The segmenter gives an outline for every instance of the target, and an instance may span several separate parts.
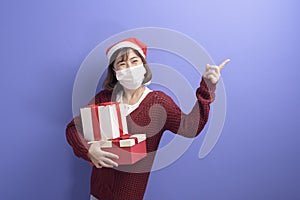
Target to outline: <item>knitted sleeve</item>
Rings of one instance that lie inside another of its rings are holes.
[[[71,146],[73,149],[75,155],[84,159],[88,161],[90,161],[89,157],[88,156],[88,152],[89,146],[83,136],[82,128],[81,117],[82,116],[78,115],[67,125],[66,130],[66,137],[68,142]],[[104,90],[100,92],[89,102],[89,106],[91,104],[96,104],[98,103],[110,101],[111,93],[108,91]]]
[[[163,105],[166,111],[166,117],[165,130],[169,130],[173,132],[181,135],[185,137],[191,138],[197,136],[202,130],[207,122],[209,115],[210,107],[210,103],[212,103],[215,97],[215,93],[216,85],[212,84],[208,79],[202,78],[200,85],[196,92],[197,101],[189,114],[184,114],[181,110],[176,104],[169,96],[165,95],[166,100],[164,101]]]

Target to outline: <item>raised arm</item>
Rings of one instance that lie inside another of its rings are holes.
[[[177,105],[169,96],[165,95],[164,97],[165,101],[164,100],[163,106],[165,109],[167,115],[166,118],[165,129],[181,135],[185,137],[191,138],[197,136],[201,131],[204,127],[208,119],[209,115],[210,107],[210,103],[214,101],[215,96],[214,92],[217,85],[210,83],[205,83],[210,81],[202,77],[202,79],[200,86],[196,91],[197,102],[195,104],[190,113],[186,114],[182,112],[180,108]]]
[[[165,127],[165,129],[169,130],[173,132],[189,138],[197,136],[203,129],[208,120],[210,108],[210,104],[214,101],[215,97],[215,93],[216,85],[220,77],[220,70],[231,60],[227,59],[222,63],[218,66],[207,65],[207,66],[200,84],[200,86],[196,91],[197,102],[195,104],[193,108],[189,114],[184,114],[181,110],[173,101],[170,97],[166,96],[166,100],[164,104],[167,116]]]

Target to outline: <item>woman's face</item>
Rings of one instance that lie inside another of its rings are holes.
[[[131,49],[130,48],[127,52],[123,53],[121,51],[117,57],[114,63],[114,70],[118,71],[119,70],[125,69],[131,67],[137,66],[143,64],[142,59]]]

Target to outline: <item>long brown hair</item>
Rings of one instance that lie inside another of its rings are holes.
[[[143,63],[146,70],[145,77],[143,83],[145,83],[149,82],[152,78],[152,73],[146,60],[145,59],[137,50],[130,47],[126,47],[118,49],[113,55],[112,55],[110,60],[109,63],[107,71],[107,75],[102,85],[104,89],[112,91],[115,87],[118,82],[118,81],[116,78],[114,70],[114,64],[117,57],[118,56],[120,57],[121,55],[122,60],[127,60],[128,55],[130,50],[132,50],[136,55],[140,57]]]

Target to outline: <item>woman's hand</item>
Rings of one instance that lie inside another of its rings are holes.
[[[116,155],[112,153],[101,150],[101,141],[98,142],[92,143],[89,149],[88,153],[89,157],[95,166],[98,168],[106,167],[111,168],[115,166],[116,167],[119,165],[111,159],[116,159],[120,158]]]
[[[218,66],[214,65],[211,65],[207,64],[205,72],[203,76],[207,79],[211,81],[211,83],[215,84],[219,81],[220,77],[220,72],[223,67],[231,60],[229,59],[228,59],[223,62],[223,63]]]

